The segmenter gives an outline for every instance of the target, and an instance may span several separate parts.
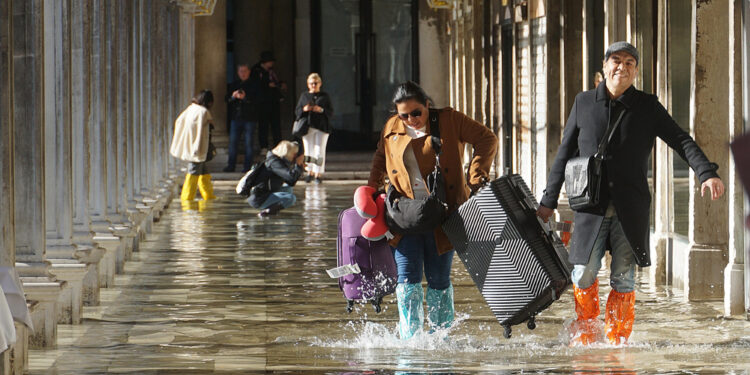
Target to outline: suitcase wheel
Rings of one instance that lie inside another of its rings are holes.
[[[533,330],[536,328],[535,317],[531,316],[527,322],[527,325],[528,329]]]
[[[381,309],[382,297],[378,297],[380,298],[374,299],[372,300],[372,304],[377,314],[381,312]]]
[[[346,311],[349,313],[351,313],[353,309],[354,301],[352,300],[347,300],[347,304]]]
[[[502,327],[504,327],[504,331],[503,336],[507,339],[509,339],[510,338],[512,333],[512,329],[510,325],[506,325]]]

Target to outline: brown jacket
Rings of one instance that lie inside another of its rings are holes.
[[[443,146],[440,161],[445,183],[449,213],[454,211],[469,198],[470,192],[469,184],[478,185],[488,178],[490,168],[497,150],[497,138],[487,127],[465,115],[450,108],[439,109],[440,134]],[[402,194],[413,199],[414,195],[404,161],[404,153],[411,141],[423,176],[427,176],[434,166],[435,155],[430,142],[425,142],[426,137],[419,140],[413,140],[406,134],[405,125],[397,116],[393,116],[386,122],[373,159],[368,185],[377,188],[383,187],[386,174],[390,183]],[[454,249],[441,227],[435,230],[438,253],[442,254]],[[474,152],[469,169],[468,185],[463,169],[462,158],[466,142],[474,146]],[[402,237],[398,236],[390,242],[392,246],[396,246]],[[427,122],[427,133],[431,133]]]

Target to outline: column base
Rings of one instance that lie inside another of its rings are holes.
[[[57,304],[62,288],[66,286],[66,282],[62,281],[55,281],[49,278],[39,277],[20,277],[28,300],[37,302],[31,304],[30,310],[34,331],[29,340],[29,346],[32,348],[50,348],[56,346],[57,324]]]
[[[665,285],[671,283],[671,278],[668,274],[668,255],[671,245],[671,238],[661,235],[663,236],[655,236],[655,241],[651,253],[651,265],[649,269],[650,281],[655,285]]]
[[[123,273],[125,261],[130,259],[134,248],[137,248],[138,241],[135,229],[131,226],[127,224],[115,224],[110,229],[113,234],[121,239],[123,245],[118,250],[116,254],[115,264],[116,264],[115,270],[117,274]]]
[[[29,337],[29,329],[25,324],[17,322],[13,322],[16,330],[16,341],[9,350],[10,368],[12,370],[4,374],[24,374],[28,368]]]
[[[101,260],[107,250],[96,246],[92,243],[79,244],[76,256],[79,261],[89,266],[88,271],[83,278],[82,295],[84,306],[93,306],[99,304],[99,277],[98,277]]]
[[[692,244],[688,250],[685,267],[687,273],[683,284],[686,298],[690,301],[698,301],[721,300],[724,298],[724,269],[727,264],[727,255],[725,250],[704,245]]]
[[[57,322],[61,324],[80,324],[82,317],[83,295],[82,297],[83,279],[88,271],[89,266],[76,260],[68,259],[50,259],[51,266],[49,271],[59,280],[66,281],[66,286],[62,289],[58,299],[57,314]]]
[[[745,303],[744,298],[744,264],[731,263],[727,266],[724,272],[724,305],[725,315],[728,316],[741,314],[745,311],[744,306]]]
[[[100,287],[108,287],[112,286],[114,282],[114,278],[117,268],[117,255],[123,245],[123,242],[121,238],[108,233],[97,233],[93,240],[100,246],[106,250],[99,264],[99,271],[98,278]]]

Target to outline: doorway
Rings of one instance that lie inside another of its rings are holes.
[[[313,3],[312,30],[312,70],[320,73],[323,80],[323,90],[329,94],[333,102],[334,114],[331,123],[334,130],[329,146],[330,150],[373,150],[385,122],[391,115],[391,97],[396,85],[408,80],[418,81],[418,51],[416,19],[418,4],[416,0],[318,0]]]

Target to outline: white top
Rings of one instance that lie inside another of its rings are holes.
[[[409,144],[404,152],[404,161],[410,180],[414,194],[414,199],[421,199],[426,198],[430,195],[425,181],[421,174],[421,172],[411,144]],[[407,135],[413,139],[418,139],[426,136],[425,127],[419,129],[415,129],[406,125],[405,127]]]

